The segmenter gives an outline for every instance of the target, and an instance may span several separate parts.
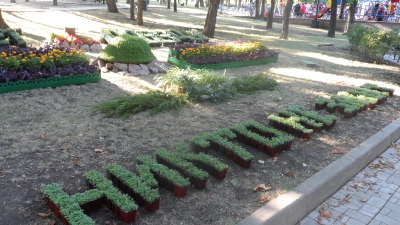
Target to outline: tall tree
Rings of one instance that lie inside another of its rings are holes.
[[[177,12],[177,0],[174,0],[174,4],[173,7],[174,5],[174,10],[172,11]]]
[[[16,3],[16,0],[10,0],[10,3]]]
[[[134,10],[135,10],[134,0],[130,0],[130,18],[131,20],[135,20],[135,14]]]
[[[4,20],[2,16],[1,9],[0,10],[0,29],[4,29],[9,28],[9,27],[5,21]]]
[[[204,2],[204,0],[200,0],[199,3],[200,1],[200,7],[205,7]],[[197,4],[199,4],[198,1],[199,0],[197,0]]]
[[[256,6],[255,13],[255,19],[259,19],[260,17],[260,0],[256,0],[255,3],[255,8]]]
[[[219,0],[220,3],[219,3],[221,6],[220,14],[224,13],[223,12],[223,8],[224,0]]]
[[[170,6],[171,0],[167,0],[167,9],[170,9]]]
[[[272,29],[273,19],[274,15],[274,11],[276,2],[275,0],[271,0],[271,3],[268,14],[267,25],[266,29]]]
[[[337,0],[330,0],[332,1],[331,4],[332,5],[331,10],[331,14],[330,19],[329,28],[328,32],[327,37],[335,37],[336,24],[337,12]],[[342,0],[344,1],[346,0]]]
[[[262,1],[261,4],[261,11],[260,16],[261,14],[261,19],[264,18],[265,10],[265,8],[266,0],[260,0]]]
[[[202,32],[205,36],[210,37],[208,38],[214,37],[216,21],[217,18],[218,8],[220,0],[210,0],[209,3],[208,13],[206,19],[203,31]]]
[[[288,39],[289,26],[289,22],[291,11],[294,1],[295,0],[287,0],[287,1],[284,12],[283,16],[282,25],[282,32],[280,38],[281,39]]]
[[[58,4],[57,0],[53,0],[53,6],[57,6]],[[14,1],[15,4],[15,0],[11,0]]]
[[[108,8],[108,12],[115,13],[119,13],[118,8],[117,8],[115,0],[106,0],[107,8]]]
[[[348,27],[354,23],[355,15],[356,10],[358,2],[357,0],[350,0],[349,5],[350,3],[349,8],[348,16],[347,21],[347,22],[345,26],[344,33],[347,34],[348,28]]]
[[[137,13],[137,24],[138,26],[142,26],[143,24],[143,2],[142,0],[138,0],[137,7],[138,8]]]

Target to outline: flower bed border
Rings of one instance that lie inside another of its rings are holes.
[[[197,65],[185,62],[180,60],[173,56],[169,56],[168,58],[168,62],[172,64],[181,68],[185,69],[190,67],[192,69],[212,69],[216,70],[219,69],[234,68],[251,66],[265,64],[278,62],[278,57],[273,57],[262,59],[249,61],[239,62],[232,62],[216,64],[202,65]]]
[[[42,78],[35,80],[21,80],[13,82],[0,83],[0,94],[33,89],[53,87],[58,87],[72,85],[89,83],[101,81],[101,75],[98,71],[94,73],[84,74],[79,74],[68,76],[58,77]]]

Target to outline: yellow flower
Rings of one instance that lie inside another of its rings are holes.
[[[25,63],[26,61],[26,59],[22,59],[22,62]]]

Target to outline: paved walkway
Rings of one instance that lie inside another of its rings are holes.
[[[400,225],[400,139],[389,148],[360,172],[331,197],[319,206],[300,222],[300,225],[359,225]]]

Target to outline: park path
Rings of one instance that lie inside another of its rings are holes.
[[[332,196],[304,218],[299,225],[358,225],[400,225],[400,139],[390,147],[367,166],[354,177]]]

